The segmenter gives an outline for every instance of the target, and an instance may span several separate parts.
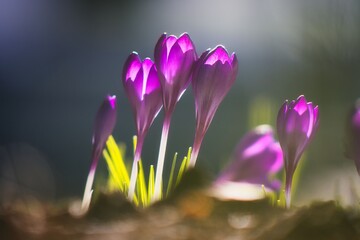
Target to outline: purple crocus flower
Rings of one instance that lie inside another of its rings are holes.
[[[164,33],[159,39],[155,47],[154,59],[158,72],[159,79],[162,87],[162,93],[164,112],[165,113],[162,132],[156,171],[153,201],[159,199],[161,195],[161,185],[163,168],[167,142],[171,119],[172,114],[178,101],[185,91],[191,80],[191,76],[193,65],[197,58],[196,50],[192,41],[188,34],[184,33],[178,37],[172,35],[168,36]]]
[[[111,134],[115,126],[117,113],[116,106],[116,96],[107,96],[101,105],[96,115],[93,133],[92,144],[92,161],[85,188],[84,195],[82,203],[82,213],[86,212],[90,204],[91,197],[92,191],[92,186],[94,179],[95,173],[99,159],[105,144],[108,138]]]
[[[346,156],[351,159],[354,160],[359,176],[360,174],[360,100],[358,100],[355,105],[353,109],[351,111],[347,122],[346,145]]]
[[[195,100],[196,122],[196,129],[193,149],[189,166],[193,167],[195,165],[201,144],[205,134],[208,129],[217,109],[235,81],[238,69],[238,61],[234,52],[230,57],[224,46],[218,45],[214,49],[205,51],[201,56],[195,65],[193,73],[192,87],[193,89]]]
[[[191,79],[191,73],[193,65],[197,58],[195,47],[190,37],[187,33],[183,33],[179,38],[173,35],[167,36],[165,32],[159,39],[155,47],[154,57],[163,92],[163,101],[165,113],[170,114],[173,112],[176,104],[190,83]]]
[[[236,148],[232,158],[232,162],[222,171],[216,181],[216,184],[221,184],[225,182],[243,182],[258,185],[264,185],[267,189],[278,191],[281,186],[281,182],[276,179],[271,179],[272,176],[282,169],[283,165],[283,156],[281,148],[278,142],[274,139],[272,127],[268,125],[262,125],[249,132],[241,139]]]
[[[277,131],[280,143],[284,156],[284,162],[286,177],[285,181],[286,203],[287,207],[290,208],[291,196],[291,188],[293,175],[303,152],[314,136],[319,124],[319,115],[318,106],[314,106],[311,102],[307,102],[304,96],[300,95],[296,101],[294,100],[290,102],[286,101],[282,106],[279,111],[277,119]]]
[[[122,79],[125,90],[132,106],[134,117],[136,122],[137,134],[138,139],[134,159],[129,190],[129,197],[131,200],[134,194],[138,162],[140,158],[144,139],[152,123],[162,107],[162,92],[155,65],[151,59],[146,58],[142,61],[137,53],[133,52],[128,58],[124,65]]]

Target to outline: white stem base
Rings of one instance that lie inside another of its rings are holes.
[[[131,202],[133,200],[135,191],[137,175],[138,173],[138,164],[136,159],[134,159],[131,174],[129,188],[128,194],[128,198]]]
[[[161,196],[161,190],[162,190],[161,186],[162,182],[163,168],[166,150],[168,136],[169,130],[169,126],[170,126],[166,120],[167,119],[165,119],[162,131],[162,133],[160,145],[158,158],[156,171],[155,180],[154,190],[154,194],[150,202],[154,202],[160,200]]]
[[[84,213],[88,211],[90,204],[93,191],[92,188],[93,183],[95,174],[95,170],[93,169],[91,169],[87,178],[86,186],[85,187],[84,194],[81,207],[81,212]]]

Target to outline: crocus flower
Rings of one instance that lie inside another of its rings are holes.
[[[358,100],[349,115],[346,128],[347,132],[346,139],[346,156],[351,159],[354,160],[357,170],[360,176],[360,100]]]
[[[304,96],[300,95],[296,101],[294,100],[290,102],[286,101],[282,106],[279,111],[277,119],[277,131],[280,143],[284,156],[284,162],[286,178],[285,180],[286,204],[288,208],[290,207],[291,197],[291,188],[293,175],[303,152],[312,139],[318,127],[319,121],[319,115],[318,106],[314,106],[311,102],[307,102]]]
[[[155,65],[151,59],[146,58],[142,61],[137,53],[133,52],[128,58],[124,65],[122,81],[126,92],[132,106],[134,117],[136,122],[137,134],[137,144],[135,152],[133,165],[130,182],[129,193],[129,197],[131,200],[134,194],[138,162],[140,158],[144,139],[150,127],[162,106],[162,97],[161,88]]]
[[[164,119],[161,139],[156,171],[153,201],[159,199],[161,194],[161,182],[165,155],[168,135],[172,114],[178,101],[185,91],[191,80],[191,76],[193,65],[197,58],[196,50],[192,41],[187,33],[184,33],[178,37],[172,35],[168,36],[164,33],[159,39],[155,47],[154,58],[158,73],[159,78],[162,88],[163,103],[165,115]]]
[[[92,186],[94,179],[95,173],[99,159],[105,144],[108,138],[111,134],[115,126],[117,113],[116,108],[116,96],[107,96],[101,105],[96,115],[93,133],[92,144],[92,161],[86,184],[82,204],[82,212],[86,212],[90,204],[91,197],[92,191]]]
[[[155,50],[154,57],[163,93],[163,97],[164,111],[172,113],[177,102],[185,91],[191,80],[191,73],[193,65],[197,58],[195,47],[191,39],[187,33],[183,33],[179,38],[173,35],[167,36],[165,32],[159,39],[156,45]]]
[[[271,178],[283,167],[283,156],[281,148],[278,142],[274,139],[272,127],[268,125],[261,125],[246,134],[237,145],[230,164],[221,172],[215,183],[220,185],[225,182],[241,182],[253,184],[261,186],[262,184],[268,189],[277,191],[281,188],[281,183],[279,180]]]
[[[206,132],[208,129],[217,109],[235,81],[238,69],[238,62],[235,53],[230,56],[223,46],[219,45],[214,48],[203,53],[195,65],[193,73],[192,87],[193,89],[195,100],[196,122],[195,138],[194,141],[193,149],[189,166],[193,167],[195,165],[202,141]]]

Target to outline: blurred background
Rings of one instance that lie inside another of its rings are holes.
[[[159,36],[164,32],[177,35],[188,32],[196,46],[198,54],[221,43],[231,52],[236,52],[239,60],[239,73],[236,83],[220,107],[205,138],[197,164],[214,176],[225,165],[238,141],[246,132],[257,125],[267,123],[274,126],[278,109],[285,99],[294,99],[303,94],[320,107],[320,127],[317,135],[307,152],[297,195],[294,200],[299,204],[315,199],[331,199],[338,194],[349,195],[353,186],[360,190],[360,179],[357,175],[353,162],[344,157],[343,150],[345,120],[349,110],[360,94],[360,0],[307,0],[301,1],[271,0],[261,1],[245,0],[123,1],[0,0],[0,199],[5,202],[24,194],[31,194],[46,200],[54,200],[82,195],[90,163],[92,127],[97,109],[106,94],[115,94],[118,98],[118,121],[114,134],[115,140],[127,143],[130,158],[132,136],[136,133],[132,113],[121,84],[121,73],[124,62],[130,52],[136,51],[143,57],[153,57],[153,50]],[[170,167],[170,160],[176,151],[182,157],[192,144],[194,131],[194,105],[190,87],[177,106],[170,130],[165,175]],[[156,162],[163,116],[161,111],[147,137],[143,152],[143,159],[147,167]],[[102,160],[98,174],[99,178],[106,175],[106,166]]]

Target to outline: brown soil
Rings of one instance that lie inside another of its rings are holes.
[[[313,203],[309,206],[295,207],[289,210],[272,206],[265,200],[249,202],[231,201],[221,201],[204,194],[201,182],[188,178],[168,200],[158,203],[148,209],[136,209],[119,194],[99,194],[87,214],[81,217],[74,216],[69,209],[73,203],[55,207],[33,201],[26,203],[15,203],[10,207],[1,209],[0,218],[0,240],[7,240],[34,240],[79,239],[83,240],[102,239],[110,240],[115,239],[140,239],[155,240],[167,239],[171,240],[210,239],[230,240],[234,239],[253,240],[298,240],[302,239],[311,240],[353,240],[360,239],[360,215],[357,209],[345,209],[339,206],[334,202],[321,202]]]

